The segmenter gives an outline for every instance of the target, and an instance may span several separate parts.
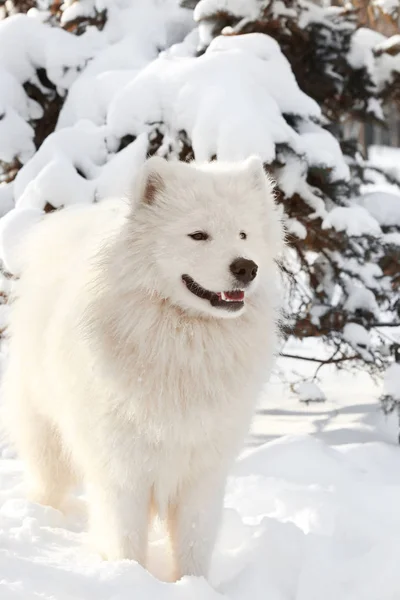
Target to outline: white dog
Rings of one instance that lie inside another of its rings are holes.
[[[142,168],[133,195],[133,202],[109,201],[88,207],[70,208],[47,217],[32,229],[23,248],[24,263],[11,311],[9,361],[2,387],[10,432],[25,463],[32,500],[62,508],[69,488],[80,479],[87,483],[90,513],[90,529],[99,552],[108,560],[133,559],[145,566],[149,524],[156,512],[168,523],[176,567],[175,578],[185,575],[207,576],[221,512],[226,476],[248,430],[257,395],[268,376],[275,347],[276,258],[282,246],[282,229],[275,205],[272,186],[257,157],[238,163],[185,164],[152,157]]]

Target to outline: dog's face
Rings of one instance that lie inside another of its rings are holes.
[[[273,199],[273,188],[259,160],[253,158],[241,163],[224,164],[218,163],[196,166],[180,163],[168,163],[162,159],[153,158],[146,163],[140,179],[138,194],[140,199],[134,210],[133,219],[139,243],[143,242],[143,260],[149,272],[142,270],[148,288],[187,311],[196,311],[222,318],[239,316],[246,308],[246,302],[257,290],[258,286],[265,285],[281,244],[282,230]]]

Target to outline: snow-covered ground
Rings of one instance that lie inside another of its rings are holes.
[[[332,367],[325,372],[321,371],[321,379],[319,387],[326,399],[324,402],[300,402],[301,396],[293,391],[290,385],[280,383],[275,376],[268,385],[262,398],[247,442],[247,446],[255,446],[275,440],[281,436],[304,435],[311,435],[329,445],[341,445],[376,442],[396,443],[398,432],[395,416],[386,417],[380,409],[377,399],[382,392],[382,382],[375,382],[365,373],[354,374],[343,372],[337,373]],[[286,368],[289,364],[304,379],[311,377],[315,371],[315,365],[301,364],[297,361],[286,361],[281,361]]]
[[[388,169],[392,171],[398,177],[400,177],[400,149],[398,148],[383,146],[371,146],[368,150],[368,157],[371,162],[384,169]]]
[[[400,552],[400,449],[396,444],[397,432],[395,418],[385,421],[376,404],[377,391],[369,378],[361,374],[354,376],[327,371],[322,378],[326,402],[305,405],[275,378],[265,391],[245,450],[235,466],[227,488],[223,525],[213,564],[211,584],[199,579],[187,578],[177,583],[168,583],[169,554],[161,528],[154,532],[151,547],[151,574],[133,562],[102,562],[87,546],[85,532],[84,497],[67,517],[50,508],[32,504],[25,499],[22,483],[22,464],[11,457],[5,445],[0,463],[0,599],[8,600],[205,600],[224,598],[235,600],[397,600],[400,596],[400,573],[397,563]],[[300,365],[303,376],[312,367]]]

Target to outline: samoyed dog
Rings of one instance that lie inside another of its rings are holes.
[[[108,560],[133,559],[145,566],[148,534],[153,517],[158,514],[167,525],[173,551],[176,579],[186,575],[207,576],[221,514],[226,477],[247,433],[257,397],[269,374],[276,340],[277,273],[276,260],[282,246],[282,228],[274,200],[273,187],[257,157],[235,163],[186,164],[153,157],[143,165],[129,202],[115,200],[53,213],[34,226],[24,242],[22,270],[11,306],[9,359],[2,383],[9,431],[24,462],[31,500],[63,510],[69,490],[81,480],[87,485],[90,532],[98,552]]]

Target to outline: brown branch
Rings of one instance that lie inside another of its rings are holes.
[[[380,323],[379,322],[375,323],[371,323],[366,325],[366,327],[400,327],[400,322],[384,322]]]
[[[392,36],[392,38],[388,38],[385,42],[379,45],[373,52],[374,56],[377,57],[381,56],[383,54],[387,54],[391,56],[397,56],[400,52],[400,35]]]
[[[306,361],[315,362],[322,364],[335,364],[350,360],[354,360],[360,358],[359,355],[348,356],[342,357],[335,359],[334,358],[323,360],[325,359],[321,359],[301,356],[284,353],[280,353],[280,356],[286,358],[297,359]]]
[[[313,379],[314,380],[316,379],[319,372],[322,368],[328,364],[331,364],[335,359],[335,358],[340,351],[341,351],[340,344],[336,347],[336,348],[334,352],[329,359],[328,358],[326,362],[320,363],[316,370],[314,374]]]

